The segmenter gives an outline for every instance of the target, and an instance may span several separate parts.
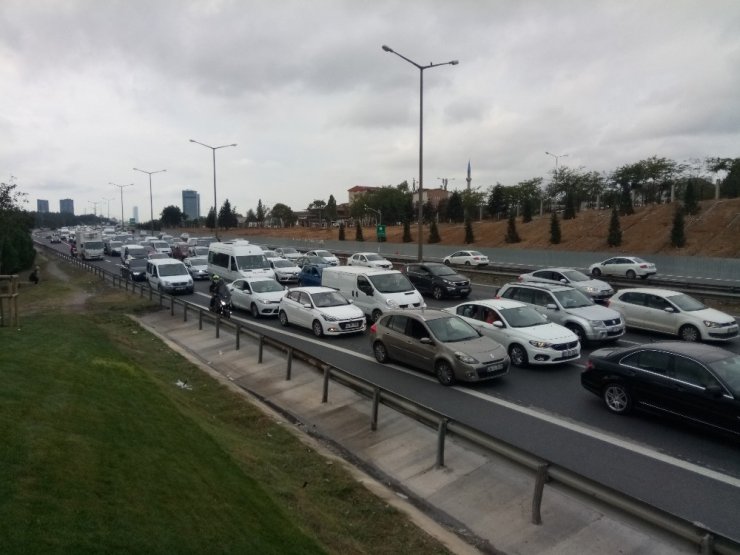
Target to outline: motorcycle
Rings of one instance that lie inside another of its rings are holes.
[[[225,318],[230,318],[231,314],[231,302],[230,297],[222,294],[214,294],[211,299],[209,306],[209,310]]]

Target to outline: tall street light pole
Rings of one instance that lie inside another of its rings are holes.
[[[545,154],[551,156],[555,159],[555,179],[557,182],[558,178],[558,162],[560,158],[569,156],[568,154],[560,155],[558,155],[545,151]],[[541,199],[540,216],[542,216],[543,212],[543,208],[542,201]]]
[[[423,262],[423,77],[425,69],[446,65],[458,65],[458,60],[435,64],[421,65],[413,61],[392,49],[386,45],[382,45],[382,49],[387,52],[395,54],[420,70],[420,95],[419,99],[420,111],[419,134],[419,186],[418,190],[419,194],[418,209],[418,261]]]
[[[123,232],[125,226],[124,217],[123,193],[123,188],[133,186],[133,183],[129,184],[121,185],[109,182],[109,184],[119,188],[120,192],[121,204],[121,229]]]
[[[88,201],[88,203],[93,205],[94,209],[94,215],[97,219],[97,206],[98,204],[102,204],[102,202],[98,201]]]
[[[106,201],[107,205],[107,219],[110,220],[110,202],[111,200],[115,200],[114,197],[105,197],[101,200]]]
[[[150,211],[151,223],[150,221],[151,229],[151,235],[154,236],[154,229],[153,208],[152,185],[151,178],[152,174],[159,173],[168,171],[166,169],[149,172],[149,171],[142,170],[137,168],[133,168],[134,171],[138,171],[149,175],[150,204]]]
[[[213,226],[214,236],[216,233],[218,209],[217,206],[216,181],[216,159],[215,154],[216,150],[223,148],[230,147],[236,147],[238,144],[231,144],[218,146],[214,147],[200,142],[192,139],[190,139],[190,143],[195,143],[210,149],[212,150],[213,158],[213,177],[214,199],[214,217]]]

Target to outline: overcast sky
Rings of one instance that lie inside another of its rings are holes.
[[[59,211],[59,198],[73,198],[77,214],[94,211],[120,216],[120,191],[108,183],[135,184],[124,190],[125,218],[137,204],[141,219],[149,220],[149,177],[132,169],[168,170],[152,177],[155,216],[167,205],[181,206],[181,189],[199,190],[203,215],[213,203],[212,150],[189,142],[189,138],[214,146],[239,144],[216,152],[218,205],[227,197],[239,212],[281,202],[299,211],[315,199],[347,202],[347,189],[355,185],[383,186],[418,179],[419,70],[380,46],[385,44],[419,64],[461,62],[424,71],[424,186],[439,187],[439,177],[450,178],[449,189],[463,189],[469,159],[474,186],[484,190],[498,182],[509,185],[538,176],[548,178],[556,160],[544,151],[564,156],[559,164],[602,172],[655,155],[681,161],[709,156],[738,157],[740,141],[740,1],[457,0],[451,1],[123,0],[1,0],[0,5],[0,182],[14,177],[35,211],[37,198],[49,199],[51,211]]]

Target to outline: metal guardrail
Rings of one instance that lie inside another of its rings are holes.
[[[235,337],[234,350],[240,350],[242,334],[258,341],[258,363],[262,363],[264,347],[269,345],[286,354],[285,380],[291,380],[293,358],[298,358],[319,370],[323,375],[322,403],[328,402],[330,381],[350,388],[373,401],[369,428],[373,431],[377,430],[380,404],[387,406],[437,430],[436,466],[444,467],[445,438],[450,434],[465,440],[478,447],[493,452],[534,473],[531,518],[533,524],[538,525],[542,523],[540,507],[546,483],[554,482],[599,501],[670,533],[696,546],[701,554],[740,555],[740,542],[717,533],[698,523],[688,521],[585,477],[566,468],[549,462],[519,448],[453,419],[441,412],[384,388],[367,379],[361,378],[299,350],[287,343],[268,337],[250,325],[224,319],[198,305],[152,289],[149,285],[135,283],[92,264],[73,258],[50,247],[40,244],[53,254],[91,272],[118,287],[153,300],[156,296],[161,307],[168,305],[171,316],[175,316],[175,306],[182,306],[183,321],[188,321],[189,313],[197,314],[199,329],[203,329],[203,320],[213,323],[217,339],[223,327],[231,328]]]

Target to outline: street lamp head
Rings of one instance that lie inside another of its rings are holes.
[[[453,60],[449,62],[451,66],[452,65],[458,65],[459,63],[459,61],[457,60]]]
[[[393,52],[393,50],[389,47],[386,45],[382,45],[382,49],[387,52]]]

